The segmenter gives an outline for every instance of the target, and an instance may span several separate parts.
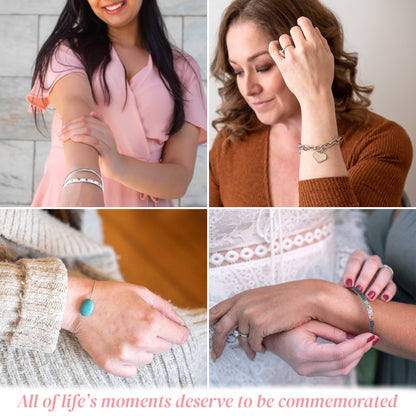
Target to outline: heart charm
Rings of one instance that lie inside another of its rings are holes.
[[[313,156],[317,163],[321,163],[327,160],[327,155],[325,153],[315,152],[314,151]]]

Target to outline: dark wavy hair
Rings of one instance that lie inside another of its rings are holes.
[[[47,70],[52,57],[57,47],[64,42],[72,49],[85,68],[90,83],[92,88],[92,78],[95,73],[99,74],[106,104],[110,103],[111,97],[106,80],[106,72],[107,66],[111,60],[111,42],[108,35],[107,25],[96,16],[86,0],[68,0],[53,31],[40,50],[37,57],[32,82],[32,88],[38,78],[43,90]],[[144,0],[138,16],[140,33],[144,48],[149,52],[155,65],[158,69],[160,78],[173,98],[174,102],[174,110],[168,134],[173,134],[180,130],[184,123],[184,102],[182,92],[182,85],[175,71],[174,64],[173,48],[168,39],[166,27],[156,0]],[[35,125],[39,128],[37,114],[35,113]],[[125,81],[127,86],[127,74]],[[94,90],[93,95],[95,100]]]
[[[241,139],[251,132],[256,131],[264,127],[239,92],[235,78],[234,71],[229,63],[226,41],[226,36],[231,25],[238,20],[253,21],[268,36],[276,40],[283,34],[289,34],[290,28],[297,25],[297,19],[302,16],[307,16],[327,40],[335,60],[335,71],[332,89],[338,121],[345,120],[352,122],[365,122],[368,117],[369,95],[374,88],[366,86],[359,86],[356,82],[357,67],[358,59],[357,54],[344,52],[343,46],[343,33],[341,25],[335,15],[317,0],[234,0],[224,13],[220,27],[218,41],[213,61],[211,65],[211,74],[224,85],[218,90],[223,103],[217,112],[220,117],[214,120],[212,124],[218,131],[220,126],[224,126],[225,135],[232,140]]]

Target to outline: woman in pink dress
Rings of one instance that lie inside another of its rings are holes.
[[[109,206],[113,207],[172,206],[171,199],[183,196],[192,178],[198,144],[206,142],[206,103],[198,66],[192,58],[172,48],[167,38],[166,31],[156,0],[126,0],[115,2],[111,0],[68,0],[54,30],[39,52],[36,62],[31,91],[28,97],[31,111],[38,115],[50,104],[56,109],[52,125],[52,142],[43,177],[35,196],[32,206]]]

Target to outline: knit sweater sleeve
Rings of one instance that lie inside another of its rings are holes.
[[[39,258],[37,259],[21,259],[15,262],[0,261],[0,339],[5,342],[12,348],[22,348],[50,353],[55,349],[63,317],[67,288],[67,271],[62,261],[56,258]]]
[[[365,129],[347,136],[346,141],[343,145],[342,150],[348,173],[348,177],[340,177],[312,179],[299,182],[299,205],[305,207],[327,206],[334,207],[396,207],[401,206],[401,200],[407,175],[412,161],[412,146],[409,138],[405,130],[395,123],[374,115],[377,121]]]
[[[217,138],[214,142],[211,149],[209,153],[209,207],[221,207],[223,206],[220,193],[218,175],[217,169],[218,169],[220,162],[220,150],[223,140]]]

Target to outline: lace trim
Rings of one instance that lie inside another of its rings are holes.
[[[277,238],[274,240],[272,249],[272,244],[261,244],[236,248],[231,250],[212,253],[209,258],[210,268],[215,267],[226,266],[232,264],[241,263],[271,257],[273,250],[273,255],[277,255],[286,252],[288,252],[314,244],[332,235],[332,223],[327,223],[320,227],[311,230],[285,237],[282,242]]]

